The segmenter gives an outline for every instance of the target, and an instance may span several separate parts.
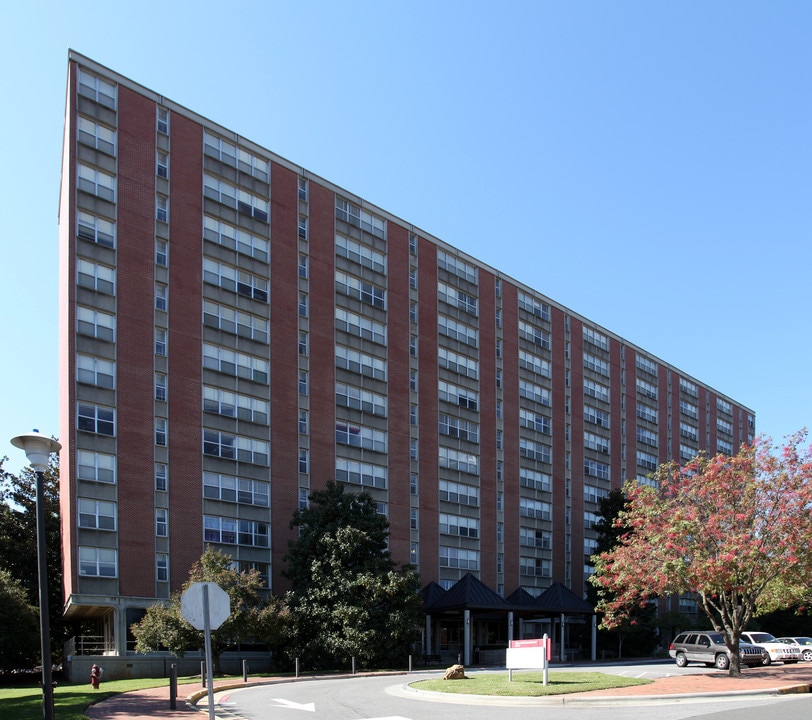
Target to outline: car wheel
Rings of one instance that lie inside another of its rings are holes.
[[[721,653],[716,656],[715,667],[721,670],[725,670],[729,668],[730,660],[726,654]]]
[[[675,662],[678,667],[687,667],[687,658],[683,652],[678,652],[675,657]]]
[[[771,655],[767,654],[764,659],[762,664],[763,666],[767,666],[771,665],[772,661],[770,656]]]
[[[812,662],[812,650],[804,650],[802,654],[803,660],[808,662]]]

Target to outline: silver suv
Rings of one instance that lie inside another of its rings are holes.
[[[690,662],[700,662],[723,670],[728,668],[730,664],[730,654],[725,644],[722,634],[714,631],[692,631],[679,634],[670,645],[669,653],[679,667],[684,667]],[[768,656],[764,649],[751,644],[742,642],[740,646],[740,661],[742,665],[751,666],[759,666],[763,664]]]

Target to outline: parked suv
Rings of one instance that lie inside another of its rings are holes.
[[[801,658],[801,652],[800,647],[787,644],[779,641],[772,634],[764,632],[743,632],[741,638],[743,641],[757,645],[765,649],[768,654],[767,658],[763,664],[768,665],[776,661],[781,661],[785,664],[797,663]]]
[[[728,668],[730,664],[730,655],[721,633],[710,631],[692,631],[679,634],[670,645],[669,653],[679,667],[684,667],[690,662],[700,662],[723,670]],[[748,643],[742,642],[740,646],[740,661],[742,665],[753,666],[763,665],[769,656],[764,649]]]

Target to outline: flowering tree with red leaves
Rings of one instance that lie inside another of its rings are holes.
[[[600,592],[598,607],[604,614],[602,626],[610,629],[627,617],[632,608],[643,605],[652,598],[691,593],[716,630],[723,634],[731,656],[729,674],[740,675],[739,637],[755,614],[804,602],[809,596],[809,579],[812,574],[812,446],[806,446],[806,430],[789,437],[783,447],[775,448],[769,439],[759,438],[733,456],[701,454],[684,466],[673,463],[661,465],[655,474],[657,488],[631,481],[623,487],[628,501],[615,523],[628,529],[613,549],[596,557],[595,573],[590,579]]]

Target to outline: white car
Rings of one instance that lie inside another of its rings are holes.
[[[773,662],[779,661],[785,664],[797,663],[801,658],[801,651],[800,647],[788,644],[780,641],[771,634],[764,632],[744,632],[741,636],[741,640],[764,648],[768,654],[764,661],[764,665],[769,665]]]
[[[784,637],[778,638],[778,641],[791,645],[799,647],[802,659],[808,662],[812,662],[812,638],[804,636],[796,636],[794,637]]]

